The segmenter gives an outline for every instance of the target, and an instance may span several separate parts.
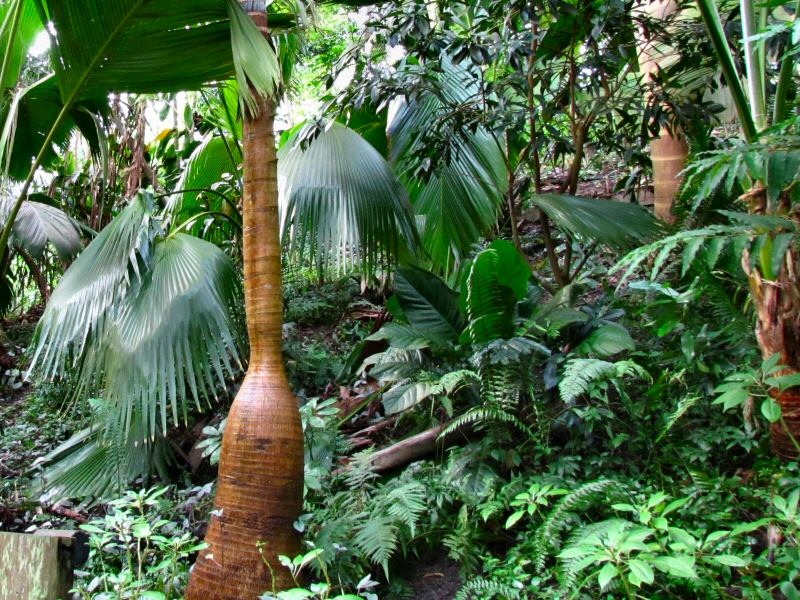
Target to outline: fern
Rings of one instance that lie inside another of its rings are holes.
[[[536,532],[533,539],[534,556],[533,558],[536,569],[540,572],[544,570],[547,554],[554,546],[560,532],[567,524],[570,519],[572,512],[586,508],[593,498],[598,494],[621,488],[620,484],[614,480],[602,479],[591,482],[585,483],[561,499],[550,512]],[[605,498],[607,502],[610,494],[606,493]]]
[[[408,528],[412,537],[415,535],[416,526],[422,513],[426,510],[426,490],[418,481],[412,481],[390,491],[386,499],[387,511],[388,515],[401,522]]]
[[[494,598],[499,598],[503,600],[516,598],[520,598],[519,590],[507,584],[500,582],[479,577],[471,580],[462,586],[454,598],[454,600],[490,600]]]
[[[440,433],[439,437],[442,438],[465,426],[472,424],[477,426],[481,426],[490,423],[510,423],[531,437],[535,436],[534,432],[523,422],[517,417],[501,408],[488,406],[478,406],[470,409],[465,413],[455,419]]]
[[[679,401],[675,411],[672,412],[667,419],[665,424],[655,441],[658,442],[668,433],[679,419],[698,402],[701,396],[686,396]]]
[[[594,540],[598,541],[606,537],[613,528],[630,525],[628,521],[621,519],[614,518],[583,526],[570,535],[562,548],[565,553],[575,548],[589,544]],[[576,589],[577,577],[587,566],[584,558],[575,558],[573,559],[562,559],[561,568],[561,586],[564,591]]]
[[[633,361],[627,360],[619,361],[614,363],[598,359],[572,359],[567,363],[561,380],[559,384],[559,390],[562,401],[566,403],[571,403],[580,396],[588,392],[590,383],[603,379],[618,379],[633,376],[638,376],[649,381],[650,377],[645,369]]]
[[[353,540],[356,547],[360,549],[373,563],[381,565],[388,579],[388,562],[397,547],[398,541],[398,529],[392,518],[387,516],[373,516],[365,524],[359,527]]]

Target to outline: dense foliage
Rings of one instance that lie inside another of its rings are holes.
[[[266,39],[235,0],[186,3],[149,0],[145,11],[124,0],[85,6],[75,0],[1,0],[0,5],[0,217],[0,531],[77,528],[88,534],[89,558],[76,573],[76,598],[181,598],[205,536],[231,400],[242,383],[250,349],[245,320],[244,125],[264,93],[277,105],[284,360],[302,419],[305,454],[303,515],[293,524],[304,540],[301,555],[275,557],[268,538],[257,546],[268,568],[281,564],[297,588],[263,590],[263,599],[376,600],[380,598],[800,598],[800,379],[797,180],[800,175],[795,5],[681,1],[659,13],[630,0],[392,1],[341,5],[277,1],[265,7],[271,35]],[[681,140],[689,150],[668,224],[648,209],[658,182],[656,138]]]

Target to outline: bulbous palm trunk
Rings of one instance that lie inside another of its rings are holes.
[[[670,131],[663,127],[658,137],[650,140],[650,150],[653,173],[654,203],[654,212],[657,217],[669,223],[674,221],[672,210],[681,186],[681,178],[677,175],[685,168],[688,155],[688,147],[685,137],[681,131]],[[650,38],[650,34],[643,27],[637,34],[639,68],[647,82],[674,59],[675,53],[672,49]],[[650,18],[664,21],[672,17],[680,8],[680,4],[675,0],[644,0],[636,10]],[[645,99],[650,102],[649,92]]]
[[[777,354],[781,355],[781,364],[785,366],[778,375],[792,375],[800,373],[800,283],[797,276],[798,256],[796,250],[788,250],[780,274],[773,280],[764,280],[758,270],[749,268],[749,257],[745,256],[743,263],[748,276],[757,317],[756,337],[764,359]],[[776,389],[770,391],[781,407],[782,418],[770,427],[771,444],[774,455],[787,460],[794,460],[800,456],[800,387],[793,387],[781,392]]]
[[[663,129],[659,138],[650,140],[650,150],[653,173],[654,203],[654,213],[658,218],[670,223],[675,220],[672,210],[676,199],[679,193],[682,180],[679,174],[686,166],[688,154],[688,146],[684,136],[679,132],[671,132]]]
[[[299,552],[299,539],[292,525],[302,510],[303,478],[303,437],[297,401],[289,389],[282,358],[282,307],[276,155],[273,131],[274,114],[271,102],[263,100],[259,117],[245,120],[244,151],[243,247],[246,311],[251,350],[248,372],[231,408],[223,438],[215,510],[206,537],[209,547],[201,551],[192,573],[186,597],[191,600],[252,600],[267,591],[292,587],[289,573],[276,561],[279,554],[294,556]]]

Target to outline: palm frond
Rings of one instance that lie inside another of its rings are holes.
[[[57,76],[50,75],[16,92],[11,102],[2,113],[3,124],[0,133],[0,168],[4,169],[11,178],[21,180],[27,176],[35,157],[39,154],[48,135],[57,122],[64,106],[59,93]],[[41,159],[41,166],[50,166],[57,157],[56,147],[62,147],[68,142],[71,132],[78,128],[89,144],[94,155],[100,151],[96,125],[91,114],[102,109],[99,101],[88,99],[74,104],[62,117],[61,122],[53,133],[50,147],[44,149]]]
[[[431,177],[423,181],[414,175],[414,168],[420,162],[416,154],[423,149],[426,135],[436,123],[455,107],[461,106],[475,96],[478,90],[476,80],[466,70],[446,61],[434,91],[420,95],[401,107],[389,127],[391,161],[412,190],[415,212],[423,216],[422,245],[438,266],[449,272],[469,253],[473,244],[493,226],[507,186],[506,168],[502,150],[495,139],[486,130],[479,128],[473,132],[465,130],[449,137],[448,159],[433,167]]]
[[[532,203],[540,208],[559,228],[571,234],[576,234],[586,239],[621,250],[630,249],[655,238],[661,230],[660,224],[648,211],[636,204],[625,203],[598,199],[592,199],[556,194],[541,194],[532,196]]]
[[[43,28],[34,0],[16,0],[0,4],[0,46],[8,57],[6,70],[0,81],[0,94],[16,86],[30,46],[38,34]],[[17,9],[21,12],[16,19],[17,25],[13,37],[12,31]],[[0,107],[3,102],[0,98]]]
[[[310,255],[320,269],[342,271],[352,268],[359,268],[366,273],[372,272],[379,266],[395,259],[403,243],[412,250],[415,245],[416,233],[407,196],[388,164],[373,147],[356,133],[339,123],[332,122],[304,149],[296,141],[303,135],[300,131],[280,149],[278,167],[281,202],[282,237],[289,252],[297,256]]]
[[[38,200],[38,195],[32,195],[21,206],[14,223],[12,233],[13,242],[23,247],[35,258],[40,257],[48,244],[52,245],[60,257],[65,260],[70,258],[77,254],[81,248],[81,243],[79,231],[70,217],[60,209],[47,203]],[[0,212],[7,214],[10,209],[10,199],[5,198],[0,208]]]
[[[148,198],[142,195],[93,241],[67,272],[56,289],[41,320],[34,341],[33,374],[50,380],[70,370],[76,372],[78,390],[101,388],[127,431],[134,420],[139,418],[149,439],[167,428],[168,414],[174,422],[186,415],[191,400],[199,408],[201,399],[216,397],[216,388],[239,367],[239,354],[243,347],[242,325],[233,315],[241,297],[239,276],[230,260],[217,246],[185,234],[175,234],[167,238],[157,238],[150,218],[152,209]]]
[[[235,71],[241,88],[252,85],[259,94],[272,94],[278,74],[275,54],[256,26],[235,0],[112,0],[87,2],[83,0],[48,0],[46,4],[56,37],[51,49],[64,100],[106,95],[109,91],[149,93],[197,89],[208,83],[228,79]]]

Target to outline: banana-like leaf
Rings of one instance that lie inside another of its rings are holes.
[[[0,46],[8,57],[6,70],[0,82],[0,93],[13,89],[16,85],[29,48],[38,34],[44,28],[35,4],[35,0],[14,0],[0,5]],[[11,35],[16,19],[16,28],[15,35]],[[21,11],[18,16],[14,12],[18,10]],[[3,103],[0,99],[0,107]]]
[[[22,180],[27,176],[35,157],[38,155],[50,131],[54,126],[64,106],[59,93],[57,77],[50,75],[25,88],[18,90],[9,106],[2,114],[3,124],[0,134],[0,165],[12,179]],[[103,102],[90,99],[73,104],[54,133],[50,147],[46,148],[40,164],[45,167],[50,166],[58,157],[54,146],[63,147],[68,142],[71,132],[77,128],[89,144],[93,154],[97,154],[101,151],[97,125],[92,114],[103,110]]]
[[[496,240],[489,247],[478,254],[472,263],[462,289],[462,298],[468,318],[468,324],[462,336],[462,341],[470,341],[474,344],[483,344],[501,338],[511,338],[514,333],[514,323],[513,319],[516,302],[525,296],[531,272],[530,266],[511,243],[505,240]]]
[[[539,194],[532,197],[531,202],[538,207],[561,229],[570,234],[576,234],[586,239],[621,250],[630,249],[657,237],[662,230],[661,225],[647,210],[636,204],[625,203],[599,199],[592,199],[556,194]]]
[[[48,244],[52,244],[58,254],[62,259],[66,260],[76,255],[81,250],[81,243],[79,231],[72,219],[65,213],[61,209],[39,200],[36,195],[32,195],[21,206],[13,225],[12,236],[14,243],[24,248],[35,258],[40,257]],[[3,206],[4,212],[8,212],[10,202],[6,201]]]
[[[67,272],[52,297],[38,327],[34,342],[32,373],[48,380],[72,372],[77,377],[77,389],[101,388],[126,431],[139,418],[149,439],[167,428],[168,414],[174,422],[186,415],[191,400],[199,407],[201,398],[216,397],[216,389],[239,365],[239,353],[243,346],[242,324],[232,315],[241,298],[240,279],[230,259],[217,246],[182,233],[165,238],[154,237],[150,200],[142,195],[94,240]]]
[[[259,30],[235,0],[45,0],[56,38],[51,47],[63,99],[67,104],[76,99],[106,94],[110,91],[148,93],[197,89],[211,82],[228,79],[235,71],[241,90],[253,89],[264,96],[274,93],[280,73],[276,55]],[[252,109],[253,97],[246,91],[242,96],[244,102]]]
[[[304,149],[296,141],[303,133],[297,132],[279,151],[278,171],[281,205],[282,239],[288,251],[297,256],[310,255],[320,269],[343,271],[353,267],[369,273],[395,259],[403,245],[413,250],[416,243],[416,231],[406,193],[386,161],[373,147],[356,133],[339,123],[332,122]]]
[[[434,166],[433,174],[425,181],[418,180],[412,173],[420,161],[417,152],[421,150],[425,132],[445,114],[473,99],[478,92],[476,80],[461,68],[445,61],[443,74],[439,78],[437,90],[419,97],[401,107],[390,124],[389,131],[391,161],[411,189],[415,213],[422,216],[422,245],[440,269],[450,272],[471,252],[473,244],[495,224],[498,211],[507,188],[507,173],[502,150],[495,139],[480,127],[474,133],[465,131],[450,138],[450,160]]]

